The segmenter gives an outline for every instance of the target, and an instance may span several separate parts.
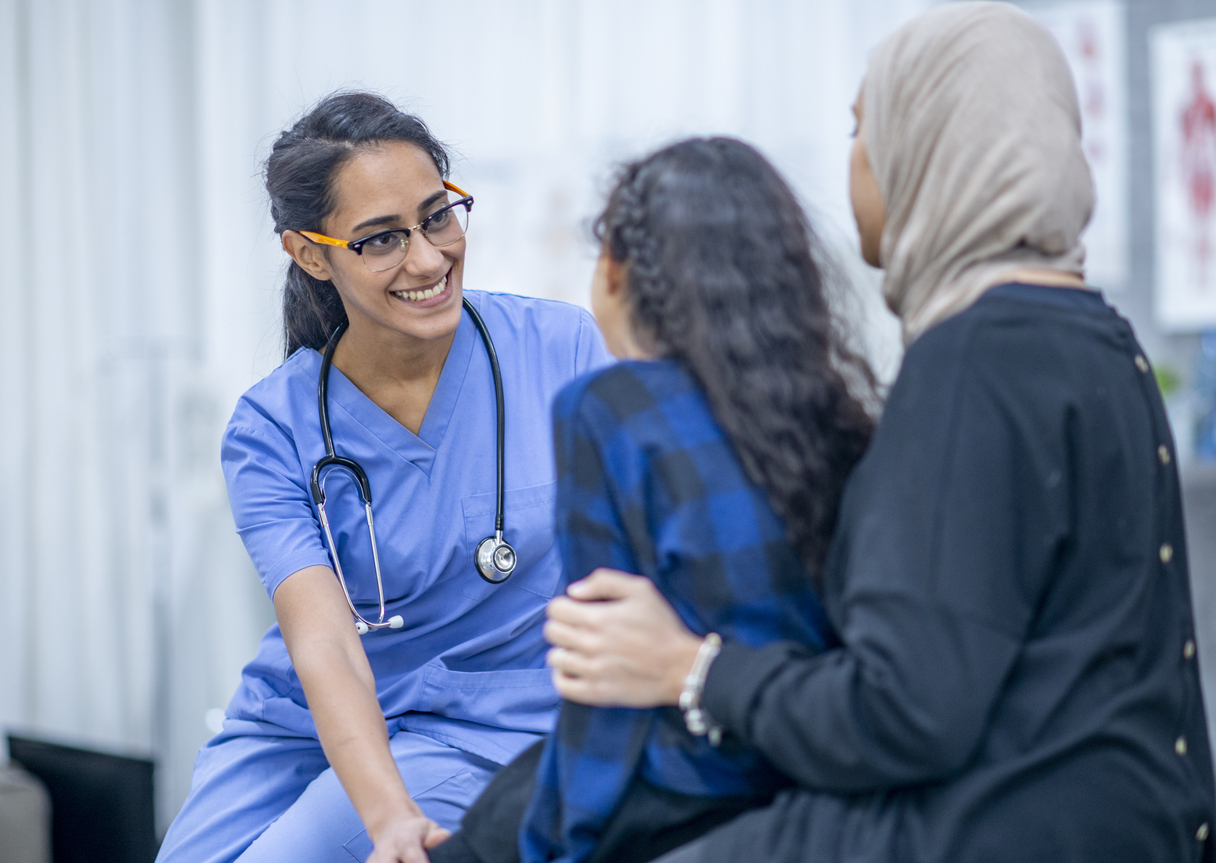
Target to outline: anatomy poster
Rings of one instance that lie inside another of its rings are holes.
[[[1127,101],[1125,47],[1125,5],[1117,0],[1083,0],[1029,8],[1030,12],[1059,40],[1069,64],[1077,87],[1082,116],[1083,144],[1090,164],[1097,199],[1094,215],[1083,239],[1087,248],[1086,278],[1101,289],[1117,291],[1125,285],[1128,271],[1128,178]]]
[[[1216,18],[1159,26],[1150,33],[1156,189],[1156,310],[1162,325],[1178,331],[1216,326]]]

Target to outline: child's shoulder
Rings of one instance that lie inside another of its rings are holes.
[[[578,377],[569,383],[556,397],[554,412],[557,419],[568,419],[579,415],[601,421],[610,417],[617,424],[629,424],[632,419],[665,406],[675,401],[705,401],[700,388],[685,368],[674,360],[659,359],[642,361],[631,360],[619,362]]]
[[[661,454],[711,446],[719,459],[731,457],[727,452],[717,452],[726,442],[726,435],[717,422],[702,388],[685,366],[672,360],[623,361],[583,376],[570,383],[558,396],[554,408],[554,421],[563,433],[592,438],[606,446],[612,441],[612,446],[644,451],[655,457]]]

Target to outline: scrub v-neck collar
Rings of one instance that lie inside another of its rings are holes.
[[[331,366],[329,393],[332,414],[335,406],[346,413],[353,421],[361,425],[394,453],[420,469],[429,477],[436,453],[445,436],[469,367],[475,337],[471,320],[462,309],[462,315],[434,392],[417,435],[406,428],[358,389],[336,366]],[[342,455],[339,436],[335,431],[335,450]],[[320,355],[314,352],[319,373]]]

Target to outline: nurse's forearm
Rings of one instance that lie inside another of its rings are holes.
[[[372,837],[376,836],[384,825],[405,813],[420,815],[420,811],[409,797],[389,748],[385,721],[375,694],[375,684],[365,656],[360,655],[361,665],[343,650],[325,642],[310,641],[293,655],[293,662],[303,685],[325,754]]]
[[[300,679],[317,729],[322,748],[374,842],[388,825],[404,817],[421,817],[421,812],[408,795],[390,751],[385,722],[376,695],[374,677],[331,569],[315,565],[292,575],[279,586],[274,597],[276,613],[295,672]]]

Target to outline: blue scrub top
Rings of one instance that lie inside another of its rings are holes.
[[[494,530],[496,411],[491,369],[484,347],[467,313],[463,315],[418,436],[413,434],[371,401],[334,366],[329,381],[330,418],[337,454],[359,461],[369,477],[388,617],[399,613],[406,621],[401,629],[374,631],[363,637],[384,715],[404,727],[502,764],[552,726],[558,699],[544,664],[544,604],[565,586],[553,530],[555,479],[549,411],[555,394],[571,379],[610,361],[593,318],[580,308],[559,302],[469,291],[465,293],[484,318],[501,362],[506,414],[506,538],[518,552],[518,567],[505,584],[491,585],[480,578],[472,565],[475,545]],[[321,354],[304,347],[241,397],[223,439],[222,460],[236,526],[270,596],[289,575],[311,565],[333,566],[308,485],[312,467],[325,453],[318,420],[317,385]],[[229,706],[227,716],[273,724],[289,735],[317,735],[277,623],[269,629]],[[366,618],[376,619],[377,597],[370,539],[357,489],[347,473],[335,470],[327,481],[327,513],[352,598]]]

